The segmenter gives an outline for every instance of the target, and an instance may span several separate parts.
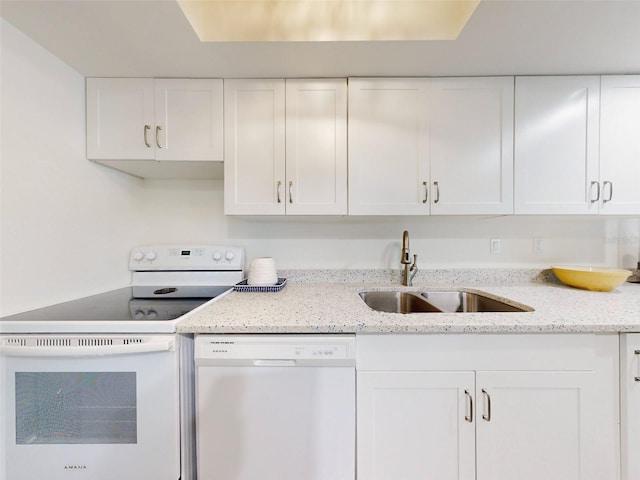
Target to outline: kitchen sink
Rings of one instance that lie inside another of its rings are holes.
[[[379,311],[392,313],[441,312],[441,310],[434,306],[418,293],[394,291],[372,291],[368,292],[361,292],[359,295],[368,306],[374,310]]]
[[[461,313],[484,312],[522,312],[534,310],[524,306],[520,307],[497,299],[484,294],[464,291],[440,291],[418,292],[384,291],[367,291],[359,294],[365,303],[373,310],[392,313]]]

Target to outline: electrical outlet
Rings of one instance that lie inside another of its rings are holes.
[[[491,239],[490,242],[490,252],[495,255],[500,254],[501,250],[501,239]]]
[[[534,237],[533,240],[533,253],[536,254],[542,254],[543,252],[543,239],[539,237]]]

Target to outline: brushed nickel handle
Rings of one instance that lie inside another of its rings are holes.
[[[635,376],[633,381],[640,382],[640,376]],[[634,355],[640,355],[640,350],[636,350],[638,349],[634,350]]]
[[[482,417],[485,421],[490,422],[491,420],[491,398],[488,392],[484,389],[482,389],[482,394],[485,396],[486,400],[486,404],[487,408],[486,413],[483,413]]]
[[[162,129],[162,127],[160,126],[156,126],[155,136],[156,144],[159,149],[163,148],[159,141],[159,133]]]
[[[422,202],[424,204],[426,204],[428,201],[428,189],[427,182],[423,180],[422,184],[424,187],[424,198]]]
[[[434,186],[436,189],[436,198],[434,199],[434,203],[438,203],[440,198],[439,183],[440,182],[436,182],[438,181],[434,182]]]
[[[603,190],[605,189],[608,184],[609,186],[609,194],[608,198],[604,199],[603,198],[603,203],[606,203],[611,201],[612,200],[613,192],[613,185],[611,181],[604,181],[603,184]]]
[[[468,401],[467,406],[468,404],[468,413],[465,417],[465,421],[472,423],[473,421],[473,399],[469,391],[465,390],[464,392],[466,396]]]
[[[592,181],[591,184],[591,188],[592,190],[594,185],[596,185],[597,189],[596,190],[596,198],[591,200],[591,203],[595,203],[599,201],[600,200],[601,190],[600,183],[595,181]]]
[[[151,144],[149,143],[147,133],[151,128],[151,126],[149,125],[144,125],[143,136],[146,147],[151,148]]]
[[[289,203],[293,203],[292,187],[293,183],[292,181],[289,181],[289,189],[288,187],[289,193]]]
[[[277,203],[281,203],[281,181],[277,181]]]

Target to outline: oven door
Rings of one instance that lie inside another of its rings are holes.
[[[46,335],[0,335],[1,382],[0,387],[4,470],[0,470],[1,479],[42,480],[84,479],[89,480],[176,480],[180,477],[179,375],[179,354],[175,335],[131,336],[97,335],[78,336]]]

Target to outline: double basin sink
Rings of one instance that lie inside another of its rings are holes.
[[[525,306],[517,306],[480,293],[460,290],[452,291],[413,292],[399,291],[367,291],[359,294],[363,301],[373,310],[392,313],[460,313],[483,312],[519,312],[534,311],[530,308]]]

